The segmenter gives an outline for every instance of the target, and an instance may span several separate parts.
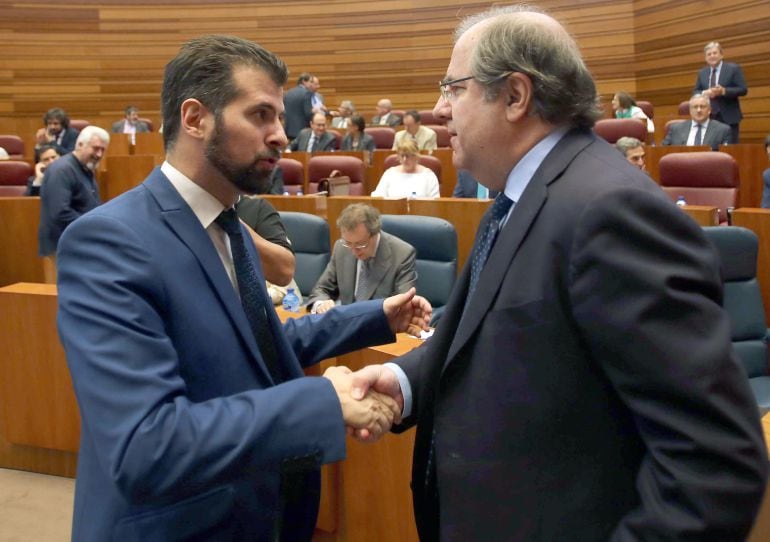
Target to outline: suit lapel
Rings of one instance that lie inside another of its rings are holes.
[[[263,362],[254,335],[251,330],[243,308],[210,237],[190,208],[160,170],[156,168],[144,183],[161,208],[161,217],[182,242],[187,246],[196,258],[238,332],[251,352],[251,358],[260,361],[256,364],[262,372],[267,381],[272,381],[270,374]]]
[[[384,233],[381,232],[380,243],[378,250],[374,257],[366,290],[362,291],[361,298],[367,300],[372,299],[378,287],[383,280],[393,262],[391,260],[392,252],[390,244],[386,238]]]
[[[444,368],[453,361],[457,354],[473,335],[488,313],[518,250],[524,240],[547,198],[548,185],[555,182],[579,152],[595,140],[595,136],[589,133],[574,130],[566,135],[546,157],[527,186],[498,237],[482,271],[475,291],[462,317],[446,359]],[[469,265],[465,266],[459,287],[467,293],[469,279]],[[480,232],[487,221],[488,210],[479,227]],[[464,296],[459,296],[456,301],[462,304]],[[478,240],[478,231],[474,247]]]

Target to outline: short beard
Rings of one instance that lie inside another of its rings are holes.
[[[265,152],[256,154],[251,164],[243,165],[238,165],[230,157],[225,149],[227,137],[222,128],[223,122],[220,115],[216,115],[214,133],[205,150],[205,156],[212,165],[241,192],[251,195],[267,193],[271,185],[273,170],[261,169],[257,166],[261,160],[270,159],[278,160],[281,152],[271,147]]]

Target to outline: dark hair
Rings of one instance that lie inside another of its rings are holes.
[[[482,30],[471,56],[470,73],[478,83],[484,87],[487,100],[494,100],[499,94],[507,75],[514,72],[525,74],[532,81],[534,97],[531,113],[552,124],[568,123],[574,127],[591,128],[602,114],[598,104],[595,84],[581,56],[576,42],[563,27],[539,22],[528,16],[533,13],[546,14],[537,8],[525,4],[506,7],[497,7],[465,19],[458,27],[455,33],[455,41],[476,24],[491,19]]]
[[[618,99],[619,107],[625,110],[637,105],[633,97],[629,93],[622,91],[615,93],[615,95]]]
[[[39,157],[48,150],[54,150],[60,157],[62,153],[60,148],[57,144],[53,143],[46,143],[41,145],[37,148],[35,150],[36,155],[38,159],[35,161],[39,161]]]
[[[365,129],[365,121],[363,117],[361,115],[357,114],[353,114],[349,119],[350,123],[355,125],[358,127],[359,131],[363,133]]]
[[[297,85],[300,85],[307,82],[312,80],[314,76],[311,73],[307,72],[302,72],[299,76],[297,80]]]
[[[234,36],[209,35],[193,39],[184,44],[177,55],[166,65],[161,98],[164,146],[168,150],[172,148],[178,134],[181,122],[181,106],[184,101],[192,98],[198,100],[219,118],[223,108],[238,96],[239,90],[234,84],[232,74],[235,66],[253,67],[261,69],[279,86],[283,86],[287,79],[287,68],[282,60],[257,44]]]
[[[69,128],[70,120],[67,114],[63,109],[59,108],[52,108],[45,113],[43,117],[43,122],[47,125],[49,121],[54,120],[58,120],[64,129]]]
[[[421,120],[421,116],[417,110],[410,110],[406,112],[404,116],[408,116],[412,117],[415,121],[419,123]]]
[[[131,105],[130,105],[126,107],[124,111],[126,116],[134,112],[138,112],[139,111],[138,107]]]

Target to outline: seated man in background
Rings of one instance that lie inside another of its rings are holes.
[[[45,144],[55,144],[58,148],[59,155],[63,155],[74,150],[79,132],[77,129],[70,127],[70,119],[66,112],[60,108],[52,108],[45,113],[43,120],[45,127],[38,130],[36,134],[36,162],[38,159],[38,152],[40,147]]]
[[[713,150],[718,150],[719,145],[728,144],[730,139],[730,126],[710,118],[711,108],[709,98],[703,95],[693,95],[689,101],[689,106],[691,121],[679,122],[671,125],[667,135],[661,145],[680,145],[695,146],[706,145],[711,146]]]
[[[380,213],[376,208],[357,202],[346,207],[336,221],[342,238],[335,243],[330,261],[309,296],[307,308],[314,313],[325,313],[338,303],[344,305],[358,301],[385,298],[394,294],[406,292],[416,285],[417,275],[415,269],[416,251],[411,245],[381,230]]]
[[[332,128],[347,128],[351,117],[356,111],[352,101],[348,100],[343,100],[340,104],[338,111],[330,113],[333,118],[331,125]]]
[[[336,139],[335,135],[327,131],[327,125],[326,116],[322,113],[315,113],[311,121],[310,127],[302,129],[298,135],[289,145],[288,150],[293,151],[305,151],[309,152],[324,151],[331,151],[336,150]]]
[[[35,174],[29,178],[27,182],[27,188],[25,192],[25,196],[39,196],[40,190],[43,180],[45,171],[49,164],[60,157],[57,146],[52,144],[44,144],[38,150],[38,161],[35,166]]]
[[[392,103],[390,99],[383,99],[379,100],[376,107],[377,113],[371,120],[371,124],[376,125],[381,125],[394,127],[400,125],[402,121],[402,117],[392,112]]]
[[[616,141],[615,146],[626,158],[629,163],[644,171],[645,169],[645,157],[646,155],[644,143],[636,138],[625,136],[620,138]]]
[[[87,126],[78,136],[75,150],[50,164],[45,171],[40,192],[39,255],[45,259],[44,269],[47,282],[56,282],[55,259],[59,239],[67,227],[78,218],[98,206],[101,202],[94,174],[109,144],[110,138],[108,131],[96,126]]]
[[[112,125],[112,133],[125,133],[130,134],[151,132],[147,123],[139,120],[139,109],[135,106],[128,106],[125,110],[125,117],[123,120],[116,122]]]
[[[405,130],[397,132],[394,139],[392,150],[396,150],[399,144],[406,139],[411,139],[416,142],[419,150],[426,150],[431,151],[437,149],[437,136],[435,131],[420,124],[421,120],[420,114],[416,110],[412,110],[405,113],[403,121]]]

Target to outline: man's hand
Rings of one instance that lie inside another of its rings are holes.
[[[350,434],[354,435],[363,441],[372,441],[376,440],[389,430],[395,420],[400,419],[401,409],[395,400],[387,395],[373,391],[355,400],[351,395],[353,380],[352,371],[345,367],[331,367],[325,371],[323,376],[331,381],[339,398],[345,423]]]
[[[313,306],[312,312],[315,314],[322,314],[330,310],[335,307],[335,301],[331,300],[323,300],[321,301],[317,301]]]
[[[47,128],[39,128],[36,133],[36,140],[37,144],[44,144],[53,141],[53,137],[47,130]]]
[[[394,333],[405,332],[415,336],[419,336],[421,330],[428,330],[430,321],[432,314],[432,308],[429,302],[425,298],[415,295],[416,290],[413,286],[407,293],[395,295],[385,299],[383,305],[383,309],[391,327]]]
[[[393,423],[400,423],[403,409],[404,401],[398,378],[392,370],[382,365],[370,365],[359,370],[352,374],[353,380],[351,391],[351,395],[354,399],[359,400],[371,393],[379,393],[394,399],[398,407],[398,413]],[[376,440],[362,431],[358,430],[353,430],[350,434],[359,440],[365,442]]]

